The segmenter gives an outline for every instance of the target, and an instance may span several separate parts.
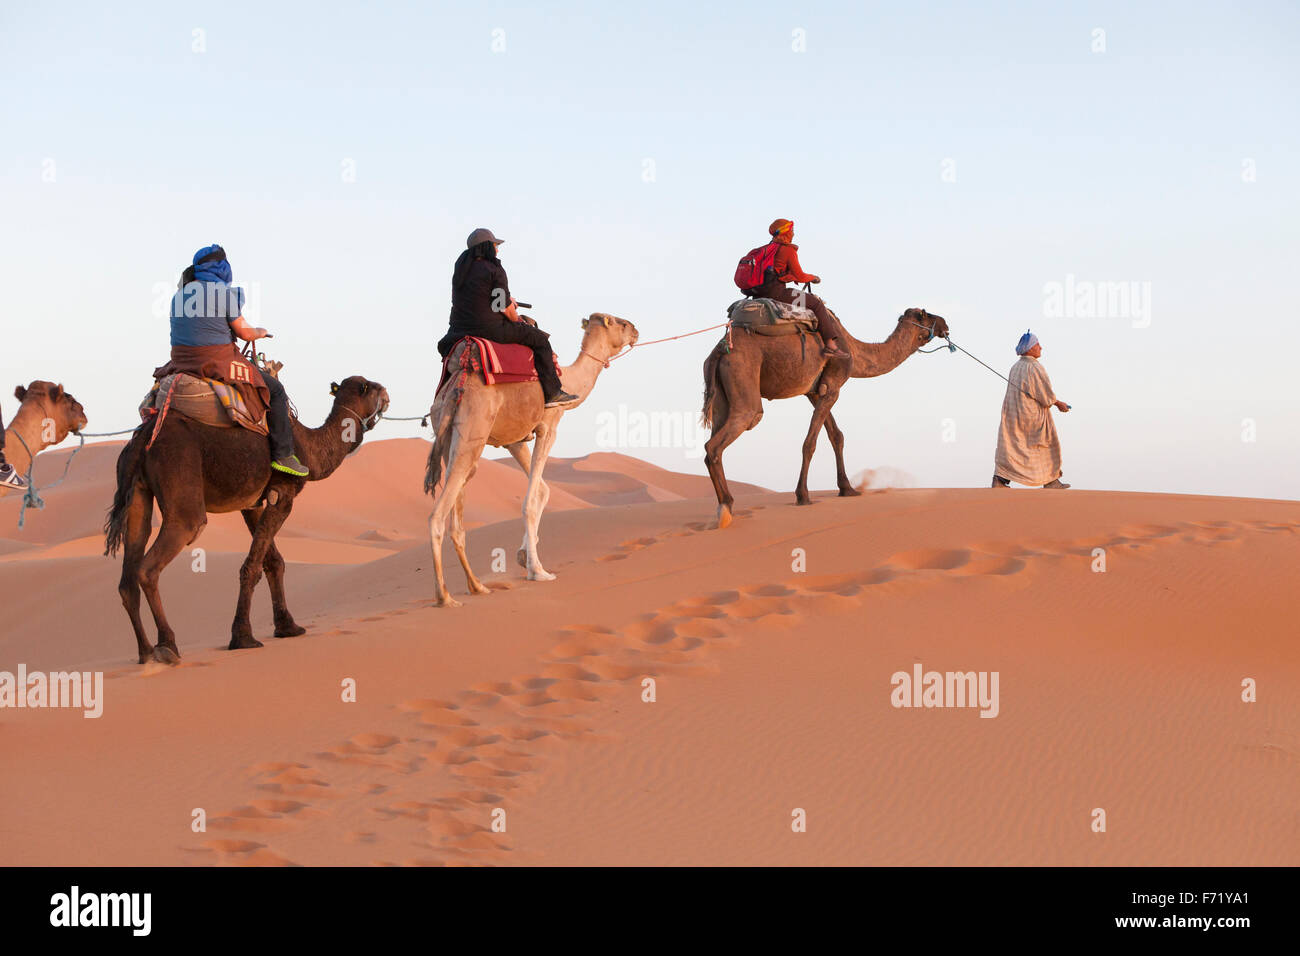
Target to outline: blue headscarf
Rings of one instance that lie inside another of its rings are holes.
[[[223,257],[218,261],[211,261],[200,264],[200,260],[213,253],[220,251],[225,252],[219,244],[213,244],[202,248],[195,253],[192,262],[195,268],[194,276],[197,281],[231,283],[233,278],[232,271],[229,261]]]
[[[1015,350],[1017,355],[1023,355],[1039,343],[1038,337],[1027,330],[1025,334],[1020,338]]]

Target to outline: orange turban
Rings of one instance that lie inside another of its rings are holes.
[[[784,219],[776,219],[769,227],[769,234],[773,236],[777,236],[783,233],[792,231],[794,223],[790,220]]]

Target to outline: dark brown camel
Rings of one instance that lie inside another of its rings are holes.
[[[173,411],[168,414],[152,447],[145,450],[153,426],[142,426],[122,450],[117,463],[117,491],[105,527],[107,556],[123,548],[123,569],[118,589],[136,635],[140,664],[152,659],[174,664],[180,657],[173,631],[164,614],[158,584],[161,571],[185,548],[196,540],[207,523],[206,514],[240,510],[252,535],[252,545],[240,572],[240,590],[229,649],[262,647],[253,637],[249,617],[252,590],[265,570],[272,596],[276,637],[305,634],[286,607],[283,576],[284,561],[273,541],[307,482],[327,479],[358,446],[389,404],[384,386],[355,375],[330,388],[335,402],[323,425],[312,430],[293,420],[294,450],[311,472],[310,478],[296,478],[271,469],[267,438],[242,428],[219,428],[197,423]],[[158,632],[158,648],[149,646],[140,616],[140,589],[148,600]],[[156,498],[163,515],[158,536],[146,553]]]
[[[946,320],[913,307],[900,316],[894,332],[882,343],[861,343],[846,333],[842,346],[851,354],[851,361],[826,357],[817,338],[802,343],[800,335],[761,335],[734,327],[730,352],[721,341],[705,361],[703,423],[712,426],[712,434],[705,446],[705,461],[718,501],[718,528],[726,528],[731,522],[733,501],[722,466],[722,452],[744,432],[756,426],[763,416],[762,400],[806,396],[815,407],[802,450],[802,464],[795,496],[799,506],[813,503],[807,488],[808,471],[819,432],[824,426],[836,456],[837,480],[840,496],[857,495],[845,471],[843,455],[844,436],[830,413],[847,378],[874,377],[890,372],[932,338],[949,336]]]

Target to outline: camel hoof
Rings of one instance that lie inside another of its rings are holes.
[[[857,488],[842,488],[839,492],[839,496],[844,497],[851,497],[863,495],[863,491]]]
[[[717,518],[717,529],[721,530],[730,526],[733,520],[732,513],[729,507],[725,506],[720,506]]]
[[[436,607],[459,607],[463,606],[462,603],[447,595],[446,597],[435,600],[434,605]]]
[[[277,627],[274,632],[275,638],[286,638],[300,636],[307,632],[306,628],[296,624],[283,627]]]
[[[259,648],[264,646],[262,642],[256,640],[250,636],[233,637],[228,647],[228,650]]]
[[[180,660],[179,652],[166,645],[159,645],[153,649],[152,658],[155,661],[173,666],[179,664]]]
[[[471,588],[471,593],[475,595],[486,595],[491,593],[491,589],[481,584],[479,584]]]
[[[545,571],[544,569],[528,572],[528,580],[537,581],[551,581],[556,580],[556,575]]]
[[[797,499],[796,504],[798,506],[809,506],[815,504],[816,502],[814,499],[809,498],[805,499]]]

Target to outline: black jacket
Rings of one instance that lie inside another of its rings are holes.
[[[459,286],[453,288],[448,337],[457,339],[466,335],[484,335],[500,326],[504,311],[511,299],[507,275],[499,260],[494,259],[476,258],[470,263],[466,276]]]

